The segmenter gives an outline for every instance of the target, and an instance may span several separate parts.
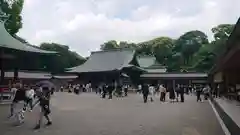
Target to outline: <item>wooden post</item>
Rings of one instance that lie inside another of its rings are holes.
[[[4,83],[4,79],[5,75],[3,65],[3,52],[1,49],[0,54],[0,63],[1,77],[0,84],[3,84]]]
[[[173,87],[174,92],[175,90],[175,82],[174,78],[172,83]]]

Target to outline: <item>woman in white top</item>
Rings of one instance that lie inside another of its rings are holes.
[[[25,97],[26,95],[25,108],[24,108],[25,110],[28,104],[30,106],[30,110],[31,112],[33,108],[33,104],[35,93],[34,89],[31,87],[30,89],[26,90]]]
[[[154,101],[154,97],[155,89],[153,85],[152,85],[149,87],[150,99],[152,103]]]
[[[165,101],[166,93],[166,88],[162,85],[161,84],[159,88],[160,94],[160,101],[164,101],[163,102]]]

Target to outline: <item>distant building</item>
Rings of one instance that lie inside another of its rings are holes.
[[[167,70],[166,66],[161,65],[159,62],[157,62],[156,58],[152,56],[139,56],[137,57],[138,59],[139,66],[147,71],[147,73],[165,73]]]
[[[98,83],[102,82],[109,83],[113,83],[113,81],[118,81],[116,82],[122,83],[122,78],[126,78],[127,77],[132,78],[131,81],[135,81],[140,78],[139,77],[142,72],[144,72],[144,69],[140,68],[135,54],[135,50],[129,49],[118,49],[114,50],[102,51],[92,52],[90,56],[85,63],[79,66],[75,67],[69,69],[68,73],[73,73],[77,75],[78,75],[80,80],[84,80],[87,84],[89,82],[94,83]]]
[[[141,68],[145,69],[146,72],[145,72],[140,76],[142,81],[152,84],[164,84],[167,86],[174,86],[177,84],[182,84],[186,85],[195,84],[205,84],[207,81],[207,74],[205,73],[187,72],[167,72],[167,67],[162,65],[157,61],[155,57],[151,56],[139,56],[138,59],[139,64]]]

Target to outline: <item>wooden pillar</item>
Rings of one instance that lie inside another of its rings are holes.
[[[175,81],[174,79],[172,83],[173,87],[174,92],[175,90]]]
[[[1,77],[0,84],[3,84],[4,82],[4,75],[5,77],[4,69],[3,64],[4,66],[3,62],[4,58],[3,60],[3,52],[1,49],[0,54],[0,63]]]
[[[14,79],[15,81],[19,79],[18,73],[19,71],[19,65],[20,67],[19,63],[20,65],[19,60],[17,57],[15,60],[14,58]]]
[[[18,73],[18,68],[14,68],[14,80],[18,80],[18,76],[19,78]]]
[[[191,85],[192,81],[193,80],[189,80],[188,85],[189,87]]]

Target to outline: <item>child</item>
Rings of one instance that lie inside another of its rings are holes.
[[[30,105],[30,111],[32,111],[33,107],[33,102],[35,94],[35,92],[33,88],[31,87],[30,89],[25,92],[26,99],[25,100],[25,111],[28,104]]]

